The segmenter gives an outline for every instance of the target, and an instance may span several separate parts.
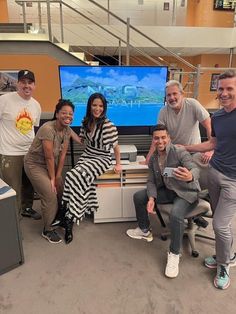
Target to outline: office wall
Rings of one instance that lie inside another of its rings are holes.
[[[215,55],[211,54],[213,55],[202,55],[201,58],[200,63],[202,67],[210,67],[214,68],[214,70],[204,71],[201,75],[201,77],[199,87],[199,100],[205,107],[210,108],[208,109],[215,108],[213,109],[219,108],[218,102],[216,99],[216,92],[210,90],[211,75],[214,73],[218,74],[222,72],[218,68],[228,67],[229,65],[229,55]],[[236,64],[235,59],[231,67],[236,67]]]
[[[210,55],[200,55],[192,57],[186,57],[182,56],[185,60],[196,66],[201,64],[201,67],[205,67],[214,68],[211,70],[207,70],[201,71],[198,92],[198,99],[205,108],[210,109],[218,109],[219,107],[218,103],[216,99],[216,92],[210,90],[211,77],[213,73],[217,74],[223,72],[218,69],[221,68],[228,67],[229,63],[229,55],[208,54]],[[193,85],[190,78],[192,70],[184,64],[177,60],[171,57],[163,56],[163,57],[167,64],[174,66],[176,69],[180,70],[185,74],[179,74],[173,79],[179,79],[178,75],[180,75],[182,84],[185,89],[185,93],[186,97],[192,97],[193,93]],[[147,62],[152,63],[140,57],[139,59],[131,58],[130,65],[137,65],[141,60],[147,64]],[[232,66],[232,67],[236,67],[236,60],[234,60]]]
[[[34,97],[40,102],[43,112],[50,112],[54,111],[55,105],[60,97],[59,77],[58,70],[59,62],[49,56],[45,55],[0,55],[0,70],[14,70],[27,69],[31,70],[35,73],[36,81],[36,89],[34,93]]]
[[[9,18],[8,13],[7,1],[5,0],[0,0],[0,23],[7,23],[9,19],[7,18]]]
[[[59,63],[57,60],[45,55],[1,55],[0,60],[0,70],[9,70],[30,69],[35,73],[36,79],[36,89],[34,95],[35,98],[40,102],[43,112],[53,112],[55,105],[60,97],[60,87],[58,69]],[[211,67],[216,69],[209,71],[205,71],[201,74],[199,88],[199,100],[207,109],[214,109],[218,108],[218,104],[216,100],[216,92],[210,90],[211,73],[220,73],[217,67],[228,67],[229,59],[229,55],[200,55],[193,57],[186,57],[185,59],[196,66],[199,64],[203,67]],[[184,65],[170,57],[164,57],[169,64],[176,64],[176,67],[184,72],[190,72],[191,70]],[[182,77],[182,81],[183,87],[187,85],[189,77],[185,73]],[[186,86],[186,96],[191,96],[193,85]],[[141,60],[131,58],[130,63],[132,65],[140,64]],[[233,67],[236,67],[236,61],[233,62]],[[149,60],[146,64],[152,64]]]
[[[234,12],[232,11],[223,11],[213,10],[213,0],[188,0],[186,19],[186,26],[209,27],[233,27],[234,25]]]

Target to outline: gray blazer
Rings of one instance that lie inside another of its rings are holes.
[[[148,197],[152,197],[157,198],[158,190],[165,185],[168,189],[172,190],[180,197],[186,200],[190,203],[192,203],[198,199],[198,193],[201,189],[198,181],[199,175],[199,170],[196,164],[192,160],[190,153],[186,151],[184,147],[178,147],[170,143],[166,148],[167,156],[164,167],[172,167],[176,168],[179,166],[185,167],[190,170],[193,176],[193,181],[189,182],[180,181],[172,177],[163,177],[158,163],[158,155],[157,151],[154,152],[150,159],[148,167],[149,167],[149,173],[147,185],[147,191]]]

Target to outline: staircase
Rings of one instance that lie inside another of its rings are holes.
[[[0,23],[0,33],[24,33],[25,31],[24,27],[24,23]],[[29,31],[32,26],[32,23],[27,23],[26,26],[27,33]]]

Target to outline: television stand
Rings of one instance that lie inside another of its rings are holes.
[[[99,206],[98,211],[94,213],[94,223],[114,222],[129,221],[136,221],[136,215],[134,206],[133,201],[133,194],[138,191],[142,189],[146,188],[146,184],[148,175],[148,165],[142,165],[138,162],[145,160],[144,156],[137,156],[137,160],[126,165],[122,165],[122,169],[121,174],[115,174],[112,168],[110,169],[96,180],[97,190],[97,195]]]

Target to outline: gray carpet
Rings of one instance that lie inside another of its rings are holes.
[[[149,314],[206,313],[235,313],[236,287],[236,267],[231,269],[231,285],[228,290],[220,291],[213,287],[214,270],[207,269],[202,265],[204,257],[214,252],[214,242],[199,239],[196,243],[201,255],[197,258],[191,258],[187,238],[183,243],[183,254],[181,259],[179,276],[175,279],[169,279],[164,276],[166,257],[169,241],[161,241],[159,237],[160,227],[154,216],[152,222],[154,238],[152,243],[131,239],[126,236],[125,232],[128,227],[136,227],[136,223],[119,223],[95,224],[89,219],[84,220],[79,227],[74,227],[74,241],[67,246],[63,242],[59,244],[51,244],[41,236],[42,222],[24,218],[21,222],[25,260],[24,264],[0,276],[0,313],[9,314],[36,314],[40,313],[53,314],[69,313],[88,314]],[[210,227],[208,233],[212,233]],[[63,234],[63,230],[59,231]]]

